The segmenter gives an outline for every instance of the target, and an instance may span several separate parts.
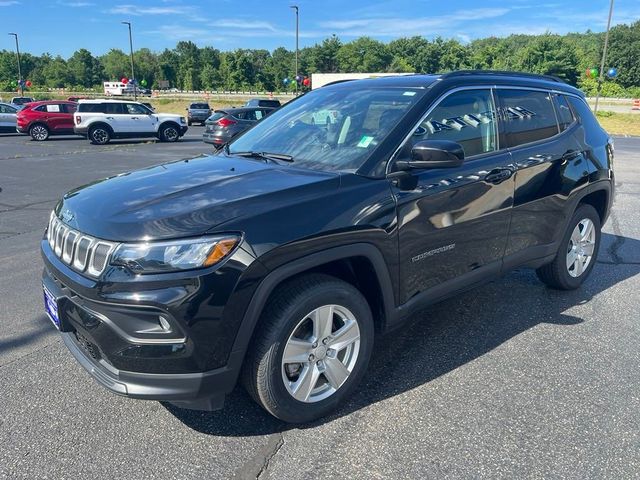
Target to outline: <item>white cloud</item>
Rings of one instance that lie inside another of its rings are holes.
[[[213,21],[209,25],[220,28],[250,29],[259,29],[266,30],[275,31],[277,30],[271,23],[263,21],[255,20],[250,20],[234,18],[228,18],[226,19],[221,19]]]
[[[95,5],[95,4],[91,2],[77,1],[73,1],[67,2],[61,1],[57,3],[63,6],[74,8],[79,8],[91,6]]]
[[[507,8],[479,8],[457,11],[446,15],[436,16],[403,18],[405,17],[379,18],[381,17],[348,20],[326,21],[318,23],[320,27],[331,30],[339,35],[356,37],[364,35],[390,37],[418,35],[430,36],[436,34],[443,34],[449,36],[455,33],[455,29],[465,22],[477,20],[485,20],[500,17],[511,11]]]
[[[147,15],[170,15],[185,14],[185,8],[171,7],[145,7],[133,5],[121,5],[107,10],[107,13],[114,14],[138,16]]]
[[[1,1],[0,2],[0,7],[2,7],[14,5],[21,3],[15,0],[3,0]]]

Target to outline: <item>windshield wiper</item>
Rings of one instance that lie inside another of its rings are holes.
[[[277,161],[293,162],[294,160],[292,156],[286,154],[266,152],[251,151],[237,152],[230,152],[227,148],[226,152],[227,154],[240,156],[250,158],[257,158],[266,160]]]

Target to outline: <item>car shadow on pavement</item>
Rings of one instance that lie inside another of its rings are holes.
[[[213,412],[190,411],[165,404],[166,408],[188,427],[206,434],[226,436],[242,436],[261,435],[285,431],[292,428],[312,428],[425,384],[478,358],[527,330],[542,324],[548,324],[570,328],[589,320],[565,313],[573,307],[587,303],[597,295],[640,272],[640,261],[623,259],[619,251],[622,246],[628,252],[640,252],[640,240],[603,233],[599,259],[590,278],[576,291],[558,291],[545,287],[530,269],[519,269],[495,281],[430,307],[416,316],[403,327],[378,341],[365,379],[345,405],[333,414],[310,424],[293,426],[276,420],[254,403],[242,388],[237,387],[227,398],[224,410]]]
[[[36,342],[44,337],[50,337],[55,338],[57,332],[52,323],[46,315],[42,314],[37,317],[32,321],[33,327],[26,332],[17,336],[11,336],[4,338],[0,338],[0,355],[12,349],[26,346]]]

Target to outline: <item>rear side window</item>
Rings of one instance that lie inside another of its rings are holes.
[[[46,111],[50,113],[59,113],[62,111],[61,106],[60,104],[49,104],[44,107],[46,107]]]
[[[558,124],[549,93],[536,91],[498,89],[497,93],[499,98],[501,118],[504,126],[501,145],[511,147],[522,145],[552,137],[558,133]]]
[[[103,113],[103,109],[102,108],[103,104],[91,103],[80,103],[78,107],[78,112],[97,113]]]
[[[581,122],[585,129],[590,143],[595,144],[600,143],[604,144],[607,140],[607,135],[606,133],[599,124],[596,118],[584,100],[571,96],[566,96],[578,120]]]
[[[209,109],[209,105],[205,103],[193,103],[195,104],[191,104],[191,109],[204,109],[208,110]]]
[[[553,97],[557,115],[559,128],[561,132],[567,129],[574,121],[574,117],[568,102],[567,98],[563,95],[554,94]]]
[[[463,147],[466,157],[472,156],[496,150],[496,116],[493,98],[489,89],[459,91],[448,96],[441,101],[415,131],[404,151],[406,156],[416,142],[424,140],[448,140],[458,143]]]
[[[215,122],[219,120],[225,116],[227,114],[224,112],[215,112],[214,114],[210,116],[207,120],[211,122]]]
[[[122,104],[116,103],[104,103],[106,104],[102,104],[102,106],[101,111],[106,114],[123,114],[126,112],[125,111]]]

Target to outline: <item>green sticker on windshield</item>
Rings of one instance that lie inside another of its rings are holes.
[[[373,141],[374,137],[365,135],[363,135],[359,143],[358,142],[357,147],[364,148],[368,147],[371,142]]]

